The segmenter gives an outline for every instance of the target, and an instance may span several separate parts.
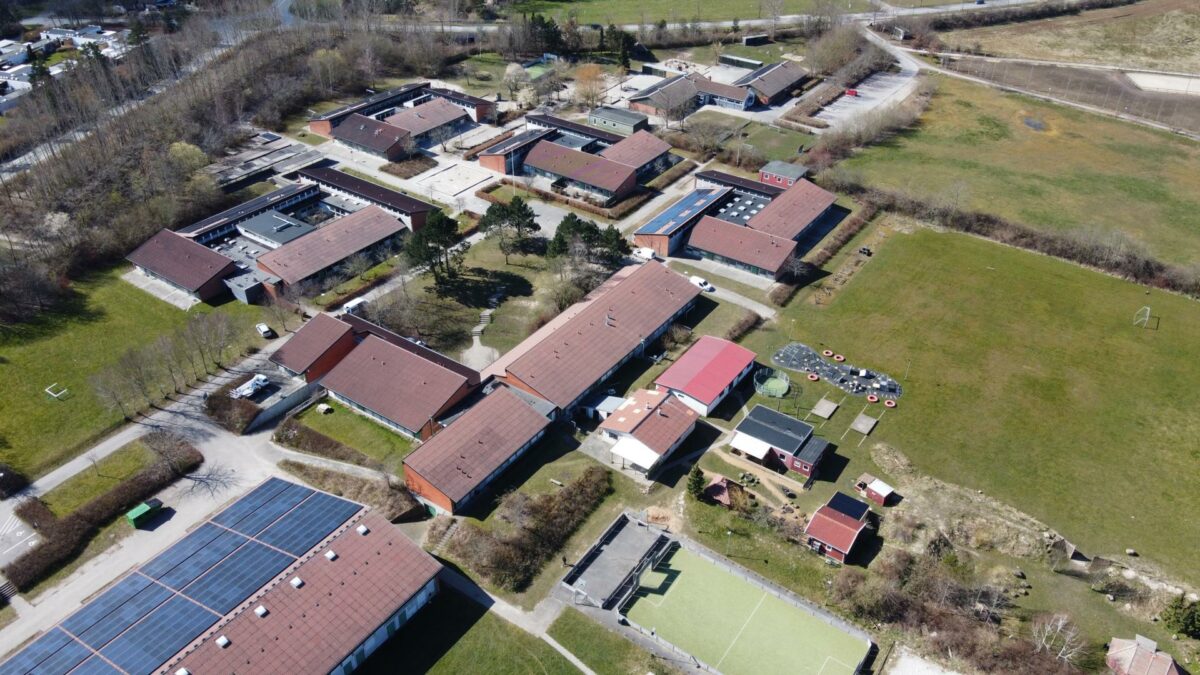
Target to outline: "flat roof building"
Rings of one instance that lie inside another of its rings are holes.
[[[257,259],[258,267],[263,271],[278,278],[286,285],[292,285],[320,277],[350,257],[360,253],[368,252],[397,238],[406,229],[403,223],[378,207],[372,205],[326,224],[313,233],[264,254]]]
[[[629,135],[642,130],[649,131],[650,127],[648,116],[631,110],[602,106],[589,111],[588,123],[620,134]]]
[[[692,226],[713,207],[724,199],[730,192],[730,188],[717,187],[695,189],[667,208],[635,231],[634,242],[637,246],[652,248],[658,256],[667,257],[674,254],[685,242]]]
[[[273,477],[210,518],[162,552],[112,584],[9,658],[0,669],[7,673],[123,673],[143,675],[154,673],[306,672],[350,672],[393,634],[437,592],[441,565],[382,518],[347,500]]]
[[[612,145],[621,141],[624,136],[606,131],[551,115],[538,113],[532,113],[525,116],[526,127],[553,129],[563,133],[574,135],[593,140],[605,146]]]
[[[222,280],[237,271],[235,262],[201,244],[169,230],[161,230],[126,257],[142,274],[163,281],[200,301],[208,301],[227,290]]]
[[[538,412],[517,394],[502,386],[497,388],[453,421],[444,429],[404,459],[405,482],[416,497],[437,512],[453,514],[465,508],[508,467],[519,458],[542,437],[549,422],[548,418]]]
[[[269,249],[274,249],[315,231],[316,227],[276,211],[267,211],[237,224],[237,230],[246,238]]]
[[[694,176],[696,188],[730,187],[734,192],[741,194],[749,194],[772,199],[783,193],[785,188],[771,185],[720,171],[712,170],[698,171]]]
[[[328,167],[315,167],[301,170],[298,175],[301,180],[314,183],[330,193],[346,196],[372,204],[398,218],[414,231],[424,226],[429,213],[438,209],[438,207],[405,194]]]
[[[708,416],[721,402],[755,367],[756,353],[727,340],[712,336],[706,335],[701,337],[665,371],[655,381],[656,387],[673,394],[700,415]]]
[[[323,378],[322,384],[334,398],[367,417],[408,436],[427,439],[440,430],[439,419],[474,390],[475,386],[463,375],[374,335],[368,335]]]
[[[217,240],[235,231],[237,224],[268,211],[279,211],[318,198],[321,192],[315,185],[293,184],[284,186],[273,192],[260,196],[187,226],[179,229],[177,233],[202,244]]]

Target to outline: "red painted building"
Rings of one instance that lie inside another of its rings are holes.
[[[867,517],[870,512],[869,505],[840,492],[836,492],[826,505],[821,506],[812,517],[805,529],[807,544],[813,551],[839,563],[844,563],[859,540],[867,526]]]

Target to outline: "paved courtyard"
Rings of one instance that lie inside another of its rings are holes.
[[[122,275],[122,279],[155,297],[185,311],[186,311],[200,302],[183,291],[161,280],[150,277],[133,268]]]

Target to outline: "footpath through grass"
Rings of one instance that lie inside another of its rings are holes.
[[[75,456],[82,447],[121,422],[121,414],[106,408],[93,392],[88,379],[117,361],[125,350],[144,346],[184,325],[190,315],[119,279],[127,267],[121,265],[74,281],[68,298],[57,308],[0,336],[0,443],[0,460],[35,479]],[[231,301],[217,308],[198,304],[190,313],[220,311],[230,315],[248,344],[252,339],[252,324],[262,320],[261,309]],[[53,400],[43,390],[53,383],[70,390],[69,398]]]
[[[628,612],[629,618],[720,671],[732,675],[852,675],[868,651],[867,641],[845,631],[685,549],[681,549],[666,558],[660,566],[644,574],[633,605]]]
[[[939,91],[918,126],[881,145],[869,148],[843,163],[844,167],[860,173],[868,184],[906,192],[939,202],[991,213],[1051,231],[1093,229],[1101,235],[1116,233],[1144,246],[1154,256],[1167,261],[1188,264],[1200,258],[1200,144],[1181,137],[949,78],[938,78]]]
[[[1200,495],[1191,479],[1200,467],[1200,411],[1187,393],[1200,376],[1200,305],[1191,300],[1145,288],[1055,260],[962,235],[918,229],[910,234],[896,232],[824,309],[798,298],[782,314],[789,333],[817,349],[829,346],[855,364],[896,375],[905,389],[897,410],[887,413],[865,445],[888,442],[907,454],[923,472],[971,488],[978,488],[1048,523],[1090,555],[1120,555],[1129,546],[1191,583],[1200,582],[1194,556],[1200,548],[1200,529],[1193,520],[1200,511]],[[766,359],[789,338],[774,329],[750,335],[744,343]],[[1154,329],[1134,328],[1133,315],[1144,304],[1152,307]]]
[[[403,475],[402,461],[414,450],[411,440],[361,415],[355,413],[332,399],[322,401],[333,409],[331,413],[321,414],[315,405],[298,414],[296,420],[314,430],[361,452],[371,458],[382,462],[386,470],[398,476]]]

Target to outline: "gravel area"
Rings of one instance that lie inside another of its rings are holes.
[[[836,361],[802,343],[794,342],[777,351],[772,358],[773,363],[786,369],[814,374],[850,394],[859,396],[876,395],[881,399],[898,399],[902,392],[900,384],[886,374],[856,367],[848,363]]]

